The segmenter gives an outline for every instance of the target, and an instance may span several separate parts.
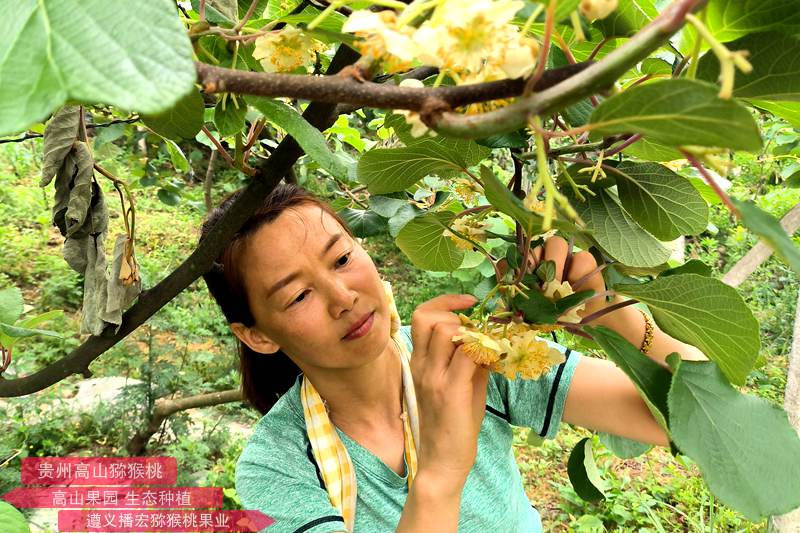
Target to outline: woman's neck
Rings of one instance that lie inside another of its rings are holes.
[[[402,411],[402,370],[400,356],[394,343],[391,339],[383,353],[370,363],[361,367],[332,372],[318,372],[310,377],[320,395],[326,403],[331,421],[343,431],[347,428],[357,428],[362,431],[396,425]]]

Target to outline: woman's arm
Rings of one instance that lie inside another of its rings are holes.
[[[412,484],[399,522],[396,531],[400,533],[418,533],[456,531],[458,527],[461,496],[464,483],[457,477],[440,476],[433,472],[419,471]]]
[[[566,399],[563,419],[572,424],[629,438],[642,442],[666,446],[669,442],[667,434],[656,421],[629,377],[612,362],[594,358],[584,357],[577,366]],[[645,320],[640,311],[632,307],[624,307],[593,320],[590,324],[604,326],[615,331],[636,347],[642,346],[645,334]],[[666,368],[666,357],[675,351],[685,360],[707,360],[706,356],[697,348],[682,342],[666,334],[653,322],[654,330],[652,344],[646,355]],[[555,262],[558,279],[563,272],[568,247],[566,241],[558,237],[553,237],[547,241],[543,250],[537,249],[534,254],[538,262],[544,252],[544,258]],[[594,271],[597,265],[592,255],[587,252],[580,252],[573,256],[566,279],[573,283]],[[584,317],[624,300],[618,296],[613,301],[591,300],[586,309],[578,314]],[[606,290],[601,273],[595,273],[579,289],[592,289],[599,294]]]

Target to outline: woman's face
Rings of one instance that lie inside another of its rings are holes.
[[[238,336],[257,352],[273,353],[278,349],[283,350],[304,372],[313,367],[335,369],[356,367],[372,361],[382,353],[390,339],[390,315],[381,280],[373,262],[362,247],[341,226],[333,217],[312,203],[288,209],[272,222],[264,225],[250,238],[241,256],[244,281],[255,325],[241,335],[242,327],[231,325]]]

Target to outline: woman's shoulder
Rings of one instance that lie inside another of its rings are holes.
[[[239,459],[239,464],[252,463],[260,463],[279,452],[281,454],[303,451],[306,438],[305,425],[299,394],[299,386],[302,375],[300,375],[293,386],[281,396],[269,411],[256,423]]]

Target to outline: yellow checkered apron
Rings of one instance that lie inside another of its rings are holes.
[[[348,531],[352,532],[354,528],[357,496],[356,480],[354,467],[347,451],[330,420],[324,401],[309,380],[304,376],[301,387],[301,398],[307,430],[313,453],[333,506],[340,510]],[[404,438],[405,458],[408,468],[408,476],[409,490],[417,470],[417,460],[416,445],[419,441],[419,427],[417,405],[409,363],[411,355],[399,331],[400,323],[389,282],[383,282],[392,315],[392,339],[400,355],[402,370]]]

